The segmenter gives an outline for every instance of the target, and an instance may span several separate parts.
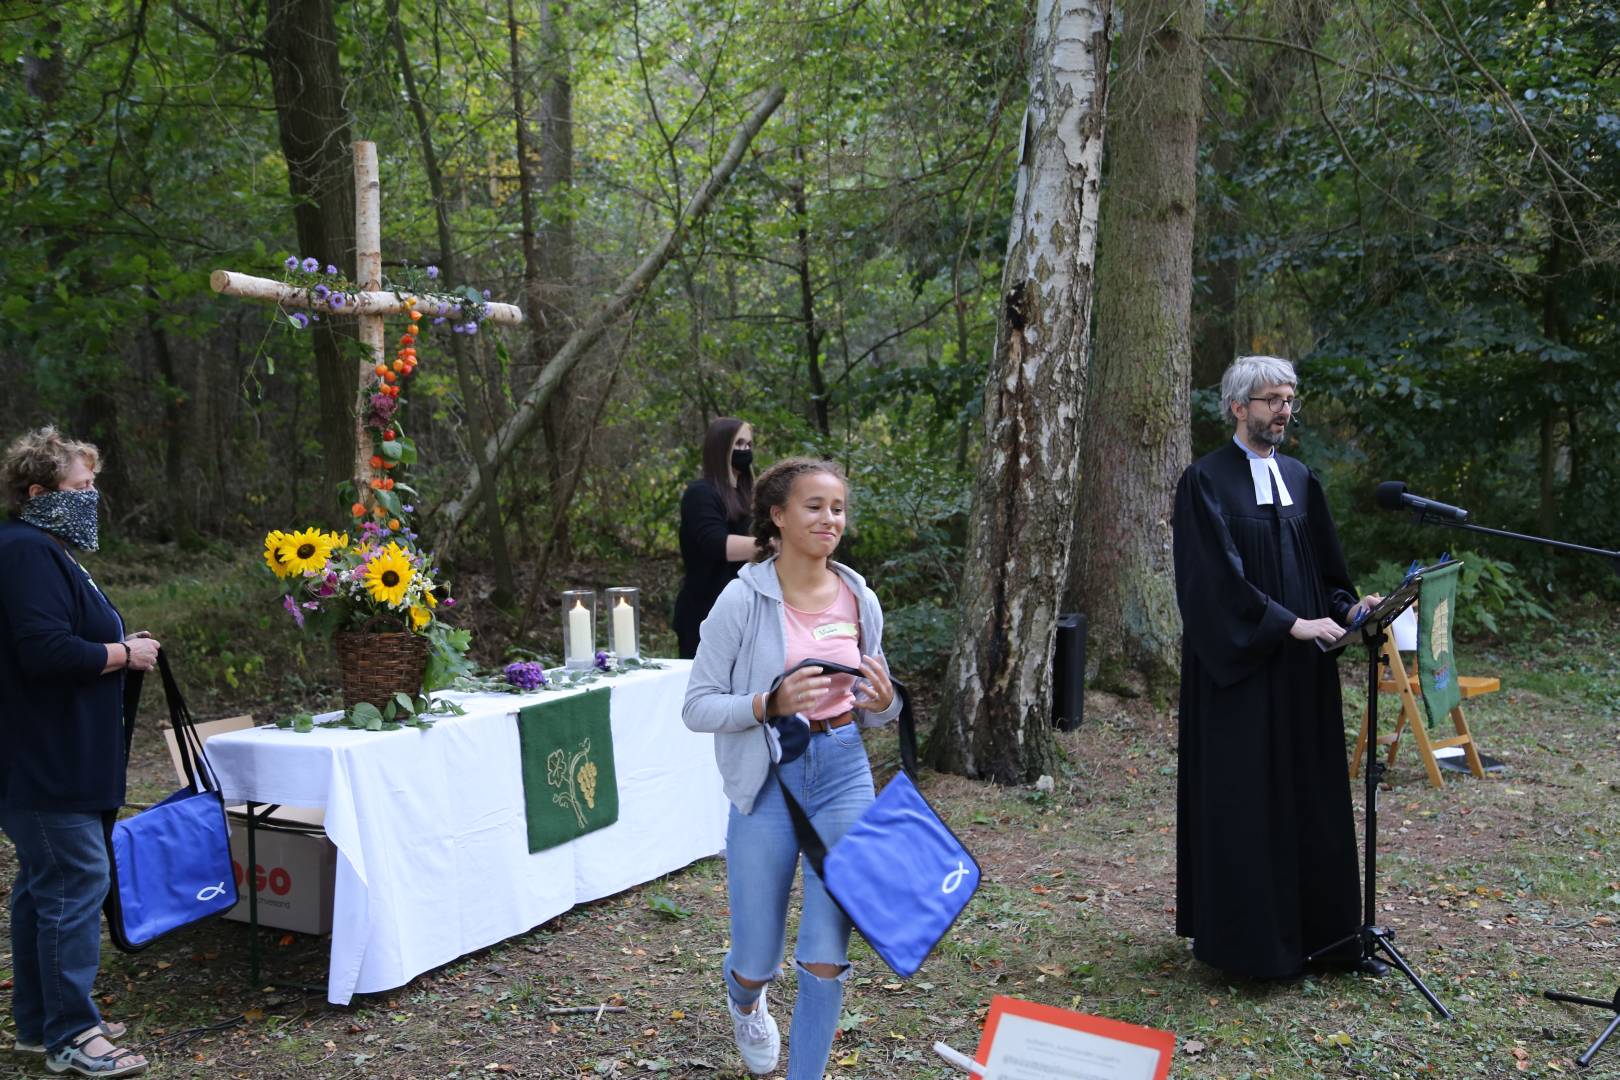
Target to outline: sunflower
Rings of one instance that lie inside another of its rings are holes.
[[[279,578],[289,577],[293,572],[282,559],[280,553],[281,544],[286,540],[286,535],[279,530],[273,530],[265,536],[264,558],[269,569]]]
[[[365,586],[374,601],[396,607],[400,606],[414,577],[415,572],[407,555],[396,543],[391,542],[381,552],[371,559],[364,572]]]
[[[297,533],[280,535],[276,550],[276,556],[286,570],[286,576],[297,574],[308,576],[324,570],[334,548],[338,546],[340,537],[313,529],[307,529]]]
[[[410,609],[410,620],[412,629],[418,631],[423,629],[432,621],[432,616],[426,607],[419,605],[413,605]]]

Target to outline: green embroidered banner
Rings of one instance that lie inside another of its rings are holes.
[[[603,688],[557,698],[521,709],[518,715],[521,763],[529,847],[532,854],[614,823],[618,816],[618,799],[610,718],[611,689]]]
[[[1462,563],[1454,561],[1424,572],[1419,595],[1419,621],[1416,652],[1421,694],[1429,724],[1436,725],[1447,719],[1451,710],[1461,701],[1454,661],[1452,627],[1454,622],[1458,576]]]

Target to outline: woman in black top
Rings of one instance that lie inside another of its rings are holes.
[[[147,633],[127,635],[120,615],[73,554],[73,550],[97,549],[96,448],[64,438],[49,427],[24,435],[10,445],[1,470],[13,518],[0,524],[0,825],[16,847],[18,870],[11,898],[12,1000],[17,1053],[47,1055],[50,1071],[114,1077],[144,1071],[145,1058],[112,1042],[125,1033],[121,1024],[103,1024],[91,992],[99,966],[100,912],[110,881],[102,820],[122,806],[125,792],[124,672],[155,667],[160,644]]]
[[[700,627],[721,592],[736,575],[741,565],[752,558],[756,548],[749,528],[754,479],[751,425],[733,417],[721,417],[711,422],[704,440],[701,477],[689,485],[682,499],[679,541],[686,576],[676,600],[673,623],[682,659],[696,656]]]

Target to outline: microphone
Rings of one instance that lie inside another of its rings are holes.
[[[1386,481],[1378,484],[1375,493],[1375,501],[1380,508],[1391,510],[1411,509],[1421,514],[1430,514],[1463,523],[1469,518],[1469,512],[1460,508],[1407,493],[1407,485],[1401,481]]]

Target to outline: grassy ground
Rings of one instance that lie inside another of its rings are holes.
[[[1478,643],[1464,650],[1467,671],[1500,673],[1505,690],[1469,709],[1485,751],[1510,763],[1506,775],[1430,789],[1407,746],[1381,802],[1379,917],[1456,1020],[1439,1022],[1403,979],[1344,976],[1271,983],[1234,982],[1194,962],[1173,931],[1174,719],[1141,703],[1092,693],[1083,730],[1061,738],[1066,763],[1051,795],[928,775],[923,789],[983,862],[985,884],[946,942],[914,980],[899,982],[861,945],[829,1074],[842,1079],[952,1076],[928,1049],[937,1038],[971,1050],[992,995],[1008,994],[1176,1031],[1176,1077],[1551,1077],[1576,1073],[1573,1058],[1606,1023],[1607,1014],[1543,1001],[1545,987],[1610,998],[1619,979],[1620,771],[1615,754],[1620,708],[1620,617],[1588,609],[1558,628],[1529,627],[1509,646]],[[569,913],[529,933],[341,1009],[271,982],[322,982],[326,940],[262,931],[266,973],[249,984],[247,928],[223,921],[194,930],[133,957],[106,951],[99,988],[106,1013],[131,1024],[132,1040],[157,1062],[155,1075],[262,1078],[317,1076],[741,1077],[718,987],[728,928],[723,863],[710,859],[673,876]],[[199,627],[196,648],[259,658],[257,672],[277,668],[272,698],[320,688],[321,669],[299,666],[290,629],[255,629],[257,594],[223,570],[208,593],[243,620],[233,628]],[[157,619],[196,586],[125,577],[108,590]],[[134,798],[171,785],[166,754],[147,731],[136,749]],[[208,716],[239,710],[226,685],[207,688]],[[1347,728],[1362,706],[1353,664],[1347,663]],[[1620,1042],[1587,1075],[1620,1075]],[[0,1076],[43,1073],[0,1058]],[[11,881],[11,848],[0,844],[0,881]],[[892,744],[873,740],[874,761],[891,761]],[[791,985],[777,991],[779,1016],[790,1012]],[[248,698],[267,684],[244,667]],[[604,1003],[622,1012],[553,1012]]]

